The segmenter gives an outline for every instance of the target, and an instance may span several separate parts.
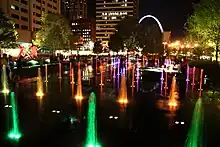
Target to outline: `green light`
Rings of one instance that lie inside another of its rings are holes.
[[[22,135],[19,130],[19,120],[18,115],[17,106],[15,98],[14,92],[11,92],[10,94],[12,109],[12,128],[10,132],[8,134],[8,138],[12,140],[18,141],[21,137]]]
[[[199,98],[196,103],[195,106],[193,114],[193,116],[190,130],[189,130],[186,142],[185,143],[185,147],[202,147],[203,145],[203,130],[204,114],[204,110],[202,100],[203,99]]]
[[[86,143],[85,147],[100,147],[102,146],[98,143],[97,136],[96,119],[96,97],[94,93],[92,92],[90,95],[89,99],[88,112],[88,117],[87,134]]]

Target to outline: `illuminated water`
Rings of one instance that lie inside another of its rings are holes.
[[[178,101],[177,100],[179,96],[178,95],[177,89],[176,86],[176,77],[174,76],[172,80],[171,89],[170,88],[169,98],[168,105],[171,107],[177,107],[178,105]]]
[[[1,76],[2,86],[2,91],[1,92],[5,94],[8,94],[9,92],[8,79],[7,75],[6,66],[4,65],[3,64]]]
[[[19,128],[19,121],[18,114],[17,105],[15,97],[14,92],[11,92],[10,95],[11,102],[12,108],[12,112],[11,110],[12,116],[11,121],[12,119],[12,125],[11,129],[8,134],[8,138],[13,140],[18,141],[22,135],[21,134]]]
[[[79,99],[79,100],[83,99],[82,91],[82,87],[81,76],[81,71],[79,67],[78,71],[78,75],[77,86],[77,90],[76,94],[75,99]]]
[[[92,92],[90,95],[88,103],[89,103],[88,106],[87,125],[87,129],[86,142],[85,147],[100,147],[102,146],[98,143],[97,132],[96,115],[96,97],[95,93]]]
[[[185,143],[185,147],[202,147],[204,146],[203,141],[203,135],[204,119],[204,112],[203,103],[201,98],[199,98],[196,103],[195,106],[192,119],[191,126],[188,133],[186,142]]]
[[[127,104],[128,102],[127,94],[127,90],[126,77],[124,72],[121,78],[121,82],[120,86],[119,95],[118,102],[121,104]]]
[[[41,69],[39,68],[38,67],[38,72],[37,85],[37,91],[36,96],[41,97],[44,95],[43,89],[43,85],[41,73]]]

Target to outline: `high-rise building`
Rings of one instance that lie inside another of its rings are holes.
[[[41,21],[40,23],[40,18],[43,12],[48,13],[60,13],[60,0],[1,0],[0,3],[0,7],[3,11],[5,14],[9,15],[14,22],[15,22],[15,26],[18,32],[18,41],[23,42],[29,43],[32,41],[33,33],[33,32],[38,30],[40,27]]]
[[[71,22],[78,19],[86,19],[87,17],[87,0],[60,0],[62,1],[61,4],[61,13]]]
[[[96,39],[99,40],[99,39],[103,41],[103,44],[107,43],[109,39],[111,34],[114,34],[115,30],[116,32],[115,28],[119,22],[120,21],[127,16],[137,16],[137,12],[138,12],[137,8],[138,4],[138,0],[96,0]]]
[[[77,36],[81,37],[83,40],[83,42],[94,41],[95,41],[95,32],[94,23],[91,21],[87,19],[76,19],[78,20],[74,20],[72,23],[72,30],[74,35]]]

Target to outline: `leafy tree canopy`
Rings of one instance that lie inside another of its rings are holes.
[[[49,13],[44,13],[41,18],[41,29],[36,33],[36,37],[35,44],[41,47],[42,48],[47,49],[53,52],[55,50],[70,50],[74,47],[75,47],[74,43],[77,38],[78,37],[73,36],[71,29],[68,22],[63,16],[59,14]]]
[[[214,45],[216,49],[216,59],[218,56],[218,49],[220,41],[220,0],[202,0],[202,1],[194,6],[194,12],[188,19],[187,26],[186,24],[186,29],[188,33],[188,37],[192,40],[194,41],[198,41],[201,44],[207,45],[209,43],[215,44]]]
[[[1,9],[0,10],[0,48],[15,48],[17,45],[17,31],[16,31],[14,22],[9,19],[9,17],[8,17],[3,13]]]

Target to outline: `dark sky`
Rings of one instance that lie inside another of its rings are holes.
[[[172,33],[172,38],[175,39],[181,38],[184,34],[184,30],[183,28],[188,16],[193,13],[192,4],[199,0],[139,0],[139,17],[143,16],[148,14],[153,15],[158,18],[162,25],[165,31],[171,31]],[[88,17],[94,19],[95,17],[95,0],[88,0]]]

